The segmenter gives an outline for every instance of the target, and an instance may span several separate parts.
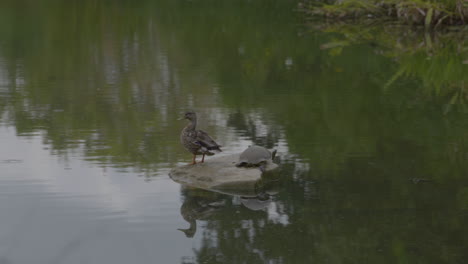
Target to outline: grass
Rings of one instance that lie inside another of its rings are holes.
[[[299,5],[300,9],[308,14],[312,17],[324,17],[328,19],[339,20],[362,19],[395,19],[406,24],[417,25],[422,25],[428,28],[435,28],[446,25],[463,25],[468,23],[468,0],[441,0],[437,1],[421,0],[409,0],[405,1],[391,0],[341,0],[331,4],[316,4],[316,2],[304,2]]]

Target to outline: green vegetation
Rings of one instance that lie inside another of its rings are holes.
[[[422,25],[428,28],[436,28],[443,25],[458,25],[468,23],[468,2],[464,0],[445,0],[441,1],[427,0],[408,0],[404,1],[394,0],[339,0],[331,4],[317,4],[317,2],[307,1],[299,5],[302,10],[314,17],[325,17],[335,21],[354,19],[374,19],[381,20],[396,19],[406,24],[418,25]]]
[[[397,62],[398,68],[394,70],[394,74],[385,83],[382,88],[386,91],[392,88],[397,80],[403,77],[415,77],[422,80],[422,84],[417,88],[422,96],[437,96],[439,102],[444,104],[443,111],[448,112],[454,107],[464,111],[468,110],[468,88],[466,84],[468,80],[468,36],[465,32],[451,31],[444,31],[428,32],[409,28],[405,26],[391,25],[378,25],[330,24],[313,25],[323,31],[331,33],[339,33],[332,41],[322,44],[321,49],[326,50],[331,54],[335,56],[354,45],[371,45],[375,54],[380,54]]]

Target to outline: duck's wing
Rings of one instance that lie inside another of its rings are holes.
[[[201,130],[198,130],[197,133],[196,137],[196,141],[202,146],[208,149],[209,150],[216,150],[221,151],[220,147],[222,147],[216,143],[207,133]]]

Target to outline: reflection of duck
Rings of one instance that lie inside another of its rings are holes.
[[[187,119],[191,122],[181,131],[180,140],[182,144],[187,150],[193,154],[193,157],[191,165],[196,164],[196,155],[203,155],[201,162],[203,164],[205,155],[214,155],[214,153],[209,150],[214,150],[221,151],[220,146],[205,132],[201,130],[196,130],[197,118],[196,113],[192,112],[186,112],[183,118]]]
[[[279,181],[267,181],[266,180],[257,182],[256,186],[251,186],[252,190],[239,191],[235,192],[231,190],[230,192],[217,190],[207,190],[189,187],[184,187],[182,190],[182,194],[185,198],[180,210],[183,219],[189,223],[189,228],[183,229],[177,229],[185,233],[186,237],[193,237],[197,230],[197,220],[205,220],[216,219],[229,215],[235,211],[239,210],[231,203],[232,197],[239,197],[242,204],[247,209],[255,211],[266,208],[272,201],[272,197],[278,193],[277,186]]]
[[[185,229],[177,229],[185,233],[186,237],[192,237],[196,234],[197,226],[196,220],[206,219],[213,213],[217,211],[224,206],[225,203],[222,199],[222,201],[210,199],[194,196],[186,196],[185,200],[181,207],[180,212],[185,221],[186,221],[190,224],[189,228]]]

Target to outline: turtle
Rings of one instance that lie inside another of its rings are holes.
[[[263,172],[265,171],[265,167],[267,162],[274,159],[276,154],[276,150],[273,150],[273,152],[271,152],[267,149],[263,147],[259,146],[249,146],[248,148],[241,153],[239,159],[238,163],[236,163],[236,167],[259,167],[259,169]]]

